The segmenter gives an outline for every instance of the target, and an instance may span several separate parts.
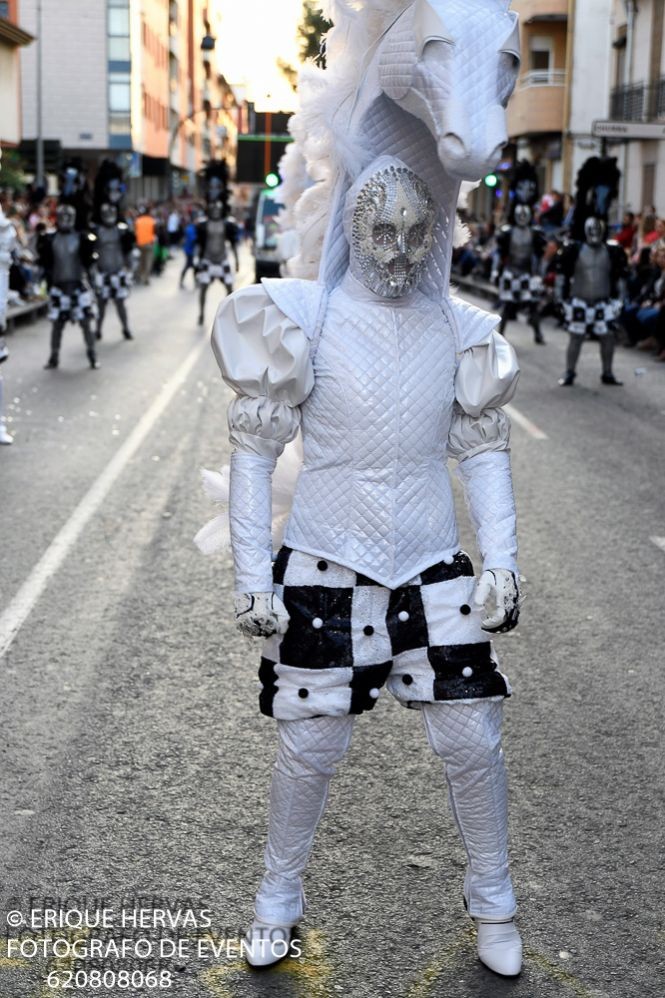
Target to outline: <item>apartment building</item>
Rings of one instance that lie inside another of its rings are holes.
[[[508,130],[515,158],[527,158],[535,163],[543,190],[573,191],[576,172],[587,157],[601,151],[601,141],[593,135],[593,120],[606,117],[610,67],[611,36],[610,15],[612,0],[514,0],[512,8],[519,13],[522,50],[522,66],[516,89],[508,109]]]
[[[0,0],[0,147],[15,147],[21,140],[21,115],[19,50],[33,41],[33,36],[19,26],[19,0]]]
[[[64,155],[76,155],[88,162],[92,173],[103,156],[113,156],[125,165],[129,181],[131,198],[161,199],[173,192],[194,191],[197,173],[206,160],[216,155],[226,136],[218,132],[216,110],[220,103],[217,68],[212,66],[215,41],[213,30],[215,0],[84,0],[61,0],[51,3],[41,1],[41,55],[34,45],[22,52],[23,137],[35,140],[37,133],[37,57],[41,58],[43,139],[60,141]],[[37,30],[38,0],[21,0],[25,29]]]
[[[613,0],[611,23],[611,87],[608,94],[609,121],[618,127],[609,130],[608,150],[617,157],[623,174],[621,203],[624,207],[635,211],[654,206],[658,214],[665,215],[665,0]],[[616,138],[610,137],[614,129]]]

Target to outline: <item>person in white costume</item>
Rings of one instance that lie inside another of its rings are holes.
[[[382,155],[363,171],[346,197],[343,226],[350,248],[349,268],[334,291],[309,280],[271,280],[237,291],[220,305],[213,330],[213,347],[226,383],[237,393],[228,410],[232,453],[229,505],[238,626],[244,634],[263,636],[261,711],[276,718],[280,745],[272,779],[266,870],[256,898],[255,917],[246,939],[248,963],[265,967],[285,956],[292,931],[305,912],[302,879],[334,770],[349,746],[355,715],[374,708],[384,686],[406,706],[420,709],[430,747],[445,763],[453,814],[468,856],[463,898],[477,927],[479,958],[494,971],[511,977],[521,970],[521,940],[514,923],[516,907],[508,866],[506,781],[500,736],[503,699],[511,693],[508,681],[499,671],[488,633],[510,630],[518,621],[515,515],[509,456],[509,421],[501,407],[514,393],[519,368],[512,347],[494,330],[499,318],[450,299],[436,300],[419,290],[441,212],[425,183],[399,160]],[[301,430],[304,456],[283,545],[273,565],[271,538],[271,477],[280,453]],[[477,582],[468,556],[461,551],[446,457],[455,457],[484,562]]]
[[[0,365],[7,360],[9,353],[2,335],[6,328],[7,322],[8,295],[9,287],[9,273],[13,252],[17,244],[17,235],[14,227],[0,205]],[[13,438],[7,430],[4,415],[3,380],[2,372],[0,375],[0,445],[9,445],[13,444]]]

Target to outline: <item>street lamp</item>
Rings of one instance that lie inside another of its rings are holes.
[[[37,0],[37,46],[36,57],[37,69],[36,134],[36,170],[35,185],[38,189],[44,185],[44,151],[42,117],[42,0]]]

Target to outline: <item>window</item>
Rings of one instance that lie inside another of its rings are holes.
[[[108,0],[108,57],[110,61],[130,61],[130,21],[128,0]]]
[[[0,0],[0,17],[7,19],[9,18],[9,0]]]
[[[130,78],[129,74],[121,73],[109,73],[109,108],[111,112],[122,112],[129,113],[131,106],[130,83]]]

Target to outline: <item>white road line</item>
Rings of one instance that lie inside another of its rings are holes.
[[[506,404],[503,408],[512,420],[520,426],[536,440],[547,440],[548,436],[541,430],[527,417],[511,404]]]
[[[650,539],[654,545],[661,549],[661,550],[665,552],[665,537],[661,536],[651,536]]]
[[[210,339],[206,336],[193,347],[182,364],[161,390],[150,407],[87,492],[49,546],[0,618],[0,659],[6,653],[52,577],[59,569],[90,519],[97,511],[114,484],[161,416],[209,343]]]

